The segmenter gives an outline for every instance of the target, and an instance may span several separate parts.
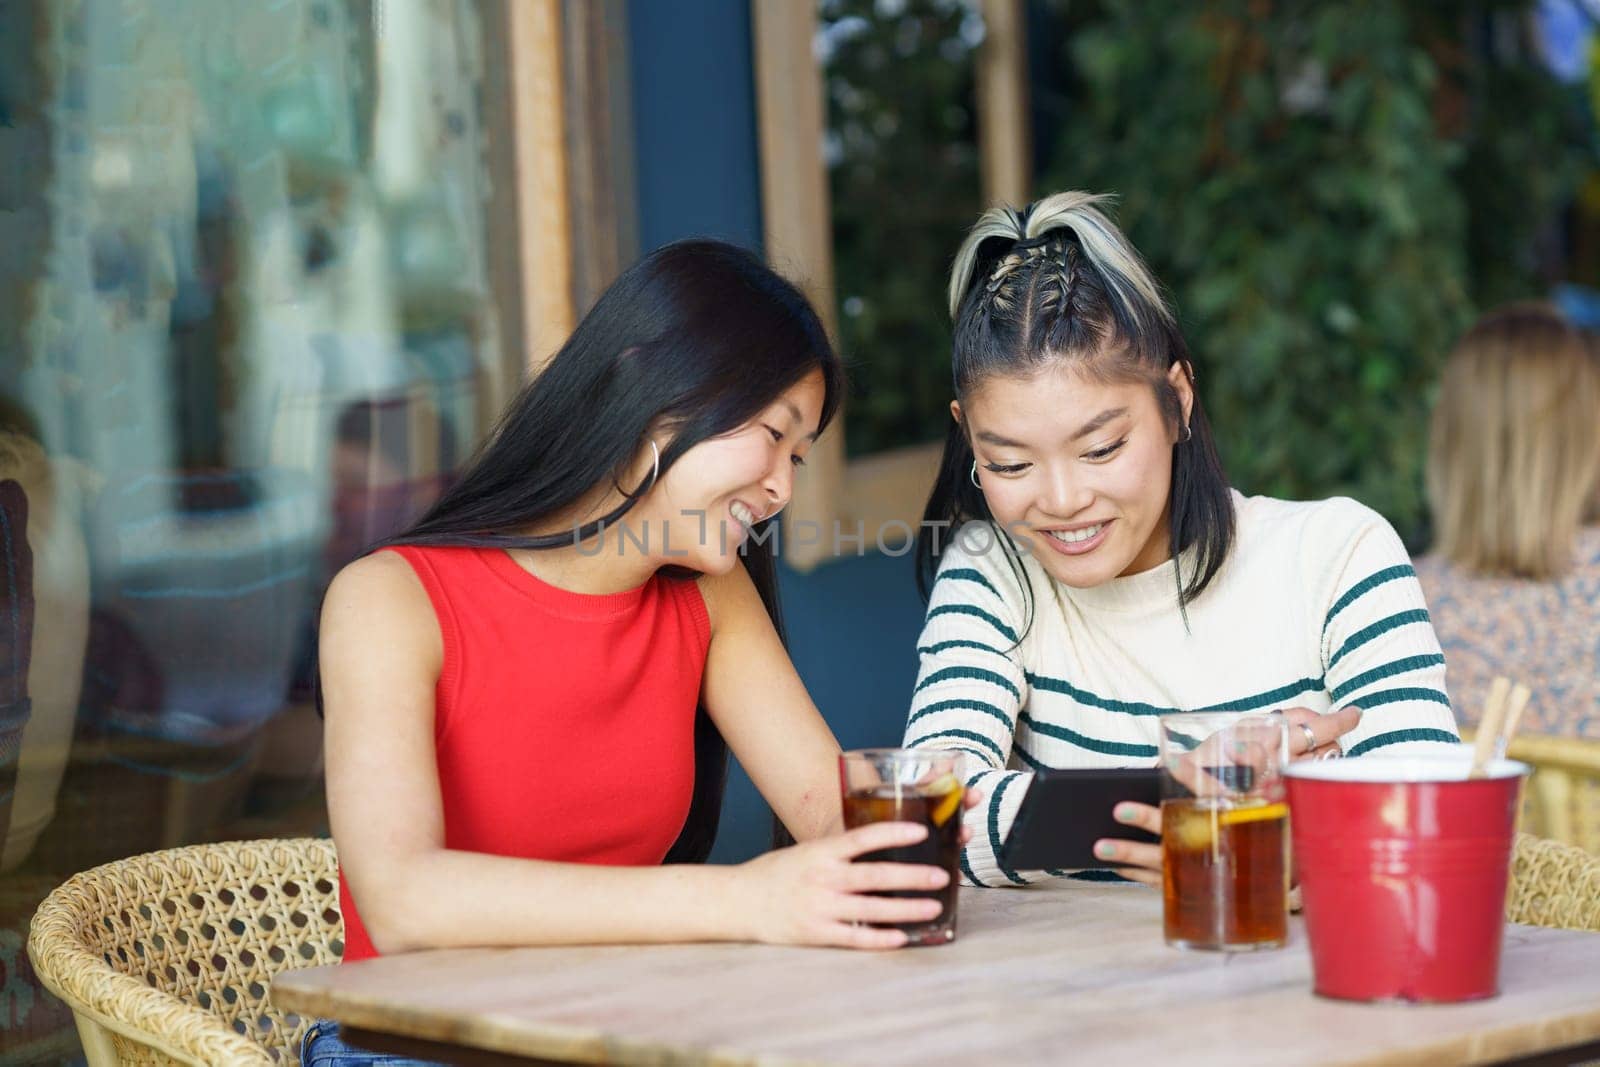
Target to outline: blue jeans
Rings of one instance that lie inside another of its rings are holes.
[[[400,1056],[369,1051],[346,1044],[340,1037],[340,1026],[335,1021],[315,1021],[308,1029],[302,1041],[300,1058],[302,1067],[443,1067],[437,1063]]]

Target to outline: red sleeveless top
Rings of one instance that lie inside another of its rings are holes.
[[[447,849],[556,861],[619,865],[659,865],[683,827],[694,781],[694,721],[710,637],[707,609],[695,582],[656,575],[639,588],[614,595],[578,595],[541,582],[499,549],[404,547],[391,548],[410,563],[430,597],[442,635],[443,661],[435,692],[435,740]],[[377,956],[346,883],[341,881],[340,902],[345,924],[345,962]]]

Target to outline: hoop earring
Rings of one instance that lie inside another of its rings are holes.
[[[1184,434],[1179,443],[1187,443],[1193,438],[1193,433],[1191,425],[1187,423],[1184,426]]]
[[[652,470],[648,480],[630,493],[622,488],[613,476],[613,486],[627,498],[631,500],[637,500],[651,490],[658,480],[660,467],[660,450],[653,438],[650,442],[653,454]]]
[[[977,474],[977,466],[975,458],[970,471],[970,479],[973,485],[981,491],[982,487]]]

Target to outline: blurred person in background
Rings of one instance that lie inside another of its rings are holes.
[[[1525,681],[1535,692],[1521,727],[1524,732],[1600,738],[1600,505],[1600,356],[1593,339],[1546,305],[1519,302],[1488,313],[1460,339],[1446,362],[1431,428],[1426,488],[1435,526],[1435,546],[1415,564],[1445,653],[1455,710],[1465,725],[1479,718],[1492,679],[1501,673]]]

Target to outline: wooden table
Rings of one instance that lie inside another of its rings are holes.
[[[272,984],[274,1002],[297,1013],[335,1019],[361,1032],[347,1035],[396,1048],[391,1036],[447,1043],[473,1063],[469,1048],[565,1062],[624,1064],[832,1064],[871,1067],[1043,1063],[1225,1064],[1469,1064],[1521,1057],[1600,1041],[1600,935],[1514,925],[1507,928],[1500,997],[1471,1004],[1440,1006],[1344,1003],[1313,996],[1304,928],[1295,918],[1288,949],[1243,955],[1184,952],[1162,944],[1159,895],[1140,886],[1062,882],[1023,889],[962,889],[959,940],[952,945],[878,953],[740,945],[701,945],[434,951],[280,974]]]

